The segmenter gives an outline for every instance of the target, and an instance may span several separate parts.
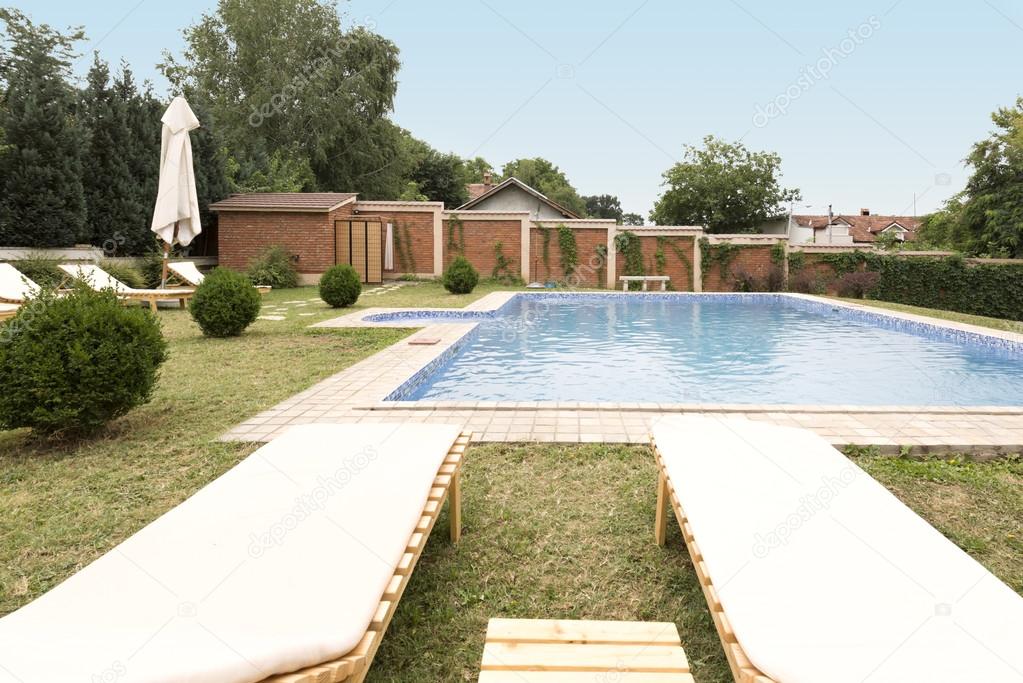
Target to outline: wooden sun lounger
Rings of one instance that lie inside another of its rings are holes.
[[[19,308],[20,307],[16,305],[0,304],[0,321],[6,320],[15,316]]]
[[[60,267],[66,274],[61,287],[65,287],[71,279],[82,279],[92,288],[97,289],[112,288],[120,300],[128,302],[141,302],[148,303],[152,312],[156,313],[158,309],[157,302],[163,300],[178,300],[181,309],[185,309],[188,301],[195,293],[194,289],[173,288],[163,289],[134,289],[117,280],[97,266],[77,266],[61,265]],[[99,276],[96,281],[91,280],[94,274]]]
[[[461,537],[461,469],[463,455],[472,435],[464,431],[454,443],[437,474],[427,503],[415,531],[410,538],[400,563],[380,600],[376,613],[366,634],[353,651],[338,659],[290,673],[275,675],[265,679],[262,683],[363,683],[383,637],[423,550],[445,500],[449,500],[450,539],[456,543]]]
[[[172,288],[183,287],[187,288],[192,287],[197,287],[202,284],[205,276],[196,266],[192,261],[183,261],[181,262],[173,262],[168,264],[168,276],[167,287]],[[262,285],[255,285],[258,292],[263,295],[269,294],[272,289],[270,286]]]
[[[654,533],[656,543],[660,546],[664,546],[666,537],[669,509],[673,511],[680,528],[697,576],[734,679],[738,683],[777,683],[775,680],[765,675],[755,667],[739,644],[718,598],[714,585],[703,561],[703,557],[673,486],[667,474],[661,453],[658,449],[655,441],[651,435],[651,443],[658,469],[657,502]]]

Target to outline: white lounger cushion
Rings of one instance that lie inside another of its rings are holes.
[[[196,286],[200,285],[204,279],[204,275],[196,266],[194,262],[187,261],[183,262],[174,262],[168,264],[168,269],[172,272],[178,275],[181,279],[190,284]]]
[[[678,416],[655,422],[653,435],[722,605],[739,642],[756,667],[781,683],[928,683],[972,681],[994,683],[1023,680],[1023,599],[943,536],[819,436],[808,431],[737,419]]]
[[[38,294],[39,290],[38,285],[28,279],[10,263],[0,263],[0,299],[17,302],[22,302],[29,298]]]
[[[244,683],[334,659],[350,652],[363,636],[422,513],[436,475],[459,432],[457,427],[424,424],[336,425],[298,426],[265,447],[47,594],[0,621],[0,682],[19,683],[113,680],[123,683],[182,682]]]
[[[136,291],[110,275],[104,270],[95,265],[79,264],[63,264],[58,267],[73,278],[85,281],[91,287],[95,289],[110,289],[123,293]]]
[[[110,289],[118,293],[136,295],[165,295],[173,299],[175,294],[180,295],[194,292],[194,290],[182,288],[168,289],[134,289],[121,282],[102,269],[94,265],[78,264],[68,265],[59,265],[64,272],[76,279],[82,280],[92,288],[97,290]]]

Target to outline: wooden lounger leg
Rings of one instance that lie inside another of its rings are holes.
[[[186,308],[186,299],[183,297],[179,299],[179,301],[180,309],[185,310]]]
[[[149,300],[150,308],[151,310],[154,314],[158,312],[157,303],[156,299],[154,298],[150,298]]]
[[[657,496],[657,504],[655,516],[655,531],[654,529],[655,540],[658,546],[665,546],[668,517],[668,505],[669,505],[667,480],[662,470],[658,473]]]
[[[449,496],[449,509],[450,537],[452,542],[459,542],[461,534],[461,473],[459,468],[453,475],[451,480]]]

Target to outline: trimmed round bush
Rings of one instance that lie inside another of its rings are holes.
[[[191,315],[205,335],[213,337],[228,337],[240,335],[258,316],[261,305],[261,296],[246,275],[219,266],[206,276],[191,300],[189,307]]]
[[[479,273],[464,256],[457,256],[444,272],[442,278],[443,286],[450,292],[454,294],[470,294],[479,282]]]
[[[361,280],[358,274],[351,265],[337,265],[328,269],[321,278],[319,284],[319,295],[329,305],[334,308],[348,307],[354,304],[361,294]]]
[[[0,328],[0,430],[27,427],[41,434],[74,437],[95,433],[111,420],[150,400],[160,366],[167,357],[167,347],[157,318],[144,308],[123,306],[112,292],[95,292],[83,286],[76,286],[65,297],[45,294],[26,303],[14,318]]]

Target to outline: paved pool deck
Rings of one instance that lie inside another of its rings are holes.
[[[416,422],[461,424],[480,442],[567,442],[647,443],[651,422],[667,414],[692,413],[714,416],[744,416],[750,419],[813,430],[837,446],[875,446],[893,454],[908,449],[912,454],[962,452],[980,456],[1023,452],[1023,407],[821,406],[729,405],[641,403],[383,401],[400,386],[435,361],[473,329],[477,323],[394,320],[373,322],[372,315],[426,311],[495,311],[521,292],[498,292],[487,295],[463,309],[365,309],[314,325],[321,328],[364,327],[423,327],[409,337],[353,365],[234,427],[221,438],[229,441],[268,442],[294,425],[321,422],[361,423],[376,422]],[[1023,344],[1023,335],[828,299],[790,294],[837,307],[844,307]]]

